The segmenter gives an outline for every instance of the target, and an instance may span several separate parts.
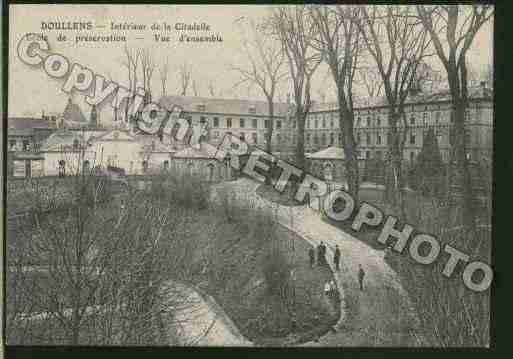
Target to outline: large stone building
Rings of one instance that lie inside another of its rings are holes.
[[[87,153],[81,160],[90,166],[94,163],[122,168],[126,174],[144,174],[160,168],[189,168],[169,163],[175,160],[179,163],[200,159],[209,166],[211,158],[195,154],[188,159],[186,151],[173,158],[183,147],[161,143],[157,136],[135,135],[119,129],[102,127],[95,109],[91,109],[90,118],[86,120],[79,107],[69,100],[61,116],[47,116],[42,119],[9,119],[8,145],[15,171],[10,172],[18,176],[54,175],[85,166],[76,164],[78,153]],[[207,123],[209,128],[207,141],[214,146],[220,142],[225,134],[235,135],[249,143],[264,149],[266,134],[271,123],[266,102],[258,101],[177,96],[170,96],[160,99],[160,105],[169,110],[178,105],[184,110],[183,116],[193,124]],[[405,109],[405,116],[399,128],[405,133],[404,162],[412,163],[422,148],[424,135],[430,126],[435,129],[443,160],[447,162],[451,161],[453,135],[450,96],[446,91],[432,94],[419,93],[408,98]],[[334,169],[337,178],[343,177],[343,166],[342,133],[339,126],[339,113],[335,104],[314,104],[307,118],[305,126],[305,149],[310,162],[323,173],[329,169],[321,161],[332,161],[326,165]],[[383,159],[387,152],[388,140],[388,110],[384,97],[359,101],[355,107],[355,138],[358,144],[358,158],[362,161],[371,158]],[[467,157],[476,161],[491,161],[493,146],[493,93],[483,85],[470,90],[470,102],[467,114]],[[292,154],[297,142],[296,124],[293,105],[285,103],[275,103],[274,111],[272,146],[273,152],[287,157]],[[221,169],[216,168],[217,177],[221,177]],[[210,169],[205,167],[202,172],[209,173]],[[37,175],[32,169],[38,167]]]

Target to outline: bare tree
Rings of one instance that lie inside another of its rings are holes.
[[[166,60],[162,65],[159,70],[160,79],[161,83],[161,89],[162,97],[168,96],[167,95],[167,86],[166,88],[168,78],[169,70],[169,63],[167,58]]]
[[[475,229],[475,214],[472,195],[472,181],[469,169],[466,147],[465,124],[466,112],[468,105],[468,87],[467,54],[479,29],[493,16],[493,5],[475,5],[470,6],[450,5],[439,5],[433,6],[417,5],[417,13],[432,42],[437,55],[446,71],[452,103],[452,117],[454,125],[454,156],[457,172],[456,177],[462,190],[463,220],[466,229]]]
[[[143,89],[145,90],[144,103],[145,105],[151,102],[152,97],[151,94],[151,82],[154,70],[155,70],[156,66],[152,58],[152,56],[149,50],[146,49],[141,51],[141,70],[143,78]]]
[[[354,137],[354,121],[353,86],[359,57],[361,49],[359,32],[357,24],[360,13],[360,8],[351,6],[316,6],[311,8],[311,16],[318,30],[318,36],[314,45],[321,51],[330,69],[337,91],[337,100],[339,108],[339,120],[342,133],[346,172],[348,180],[348,190],[356,200],[358,199],[359,177],[359,171],[356,152],[357,144]]]
[[[180,66],[179,70],[180,86],[180,95],[182,96],[186,96],[191,81],[192,71],[191,67],[185,62]]]
[[[313,43],[317,30],[317,28],[309,15],[308,7],[304,5],[281,7],[274,10],[271,20],[272,27],[281,44],[282,49],[286,56],[290,78],[292,79],[293,91],[295,106],[295,113],[297,133],[297,144],[295,150],[296,165],[301,168],[305,168],[305,159],[304,138],[306,118],[310,110],[312,104],[311,93],[311,83],[312,77],[322,60],[321,54],[314,48]]]
[[[418,66],[426,55],[429,44],[427,33],[412,15],[414,11],[413,7],[389,5],[385,6],[370,6],[361,8],[362,18],[358,23],[366,49],[374,61],[379,77],[379,81],[383,86],[388,106],[388,146],[391,169],[388,173],[387,190],[396,204],[397,197],[392,192],[399,196],[403,188],[402,163],[404,145],[406,140],[407,124],[405,113],[405,102],[410,92],[416,85],[415,81]],[[401,118],[403,122],[404,128],[399,128]]]
[[[383,82],[380,75],[373,66],[368,66],[364,67],[361,67],[358,69],[357,78],[356,80],[363,85],[367,96],[371,98],[378,97],[382,94],[383,90]]]
[[[127,68],[128,80],[128,89],[131,95],[126,101],[126,105],[124,111],[124,118],[127,123],[131,120],[129,117],[129,113],[130,103],[133,102],[137,94],[138,74],[138,70],[140,61],[139,60],[143,52],[140,49],[136,50],[130,49],[125,45],[124,52],[126,57],[126,61],[122,64]],[[120,106],[123,104],[118,104],[116,105]]]
[[[263,32],[268,30],[265,23],[257,24],[251,22],[248,27],[249,31],[248,38],[243,43],[242,53],[247,61],[247,66],[234,66],[233,69],[239,73],[241,80],[234,87],[247,83],[249,91],[252,86],[256,86],[264,95],[267,101],[269,122],[268,123],[266,137],[266,151],[270,153],[272,150],[272,136],[274,125],[274,115],[275,117],[274,103],[275,97],[279,83],[284,79],[286,75],[283,68],[284,62],[284,57],[280,46],[270,36],[263,36]]]

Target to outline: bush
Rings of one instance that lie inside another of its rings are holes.
[[[156,176],[151,179],[150,186],[147,191],[149,195],[159,203],[166,202],[169,204],[177,205],[186,208],[192,208],[201,210],[208,208],[210,197],[211,184],[198,176],[186,176],[170,177],[164,173]]]

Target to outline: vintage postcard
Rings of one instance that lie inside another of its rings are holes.
[[[12,4],[8,5],[6,153],[5,345],[49,346],[386,347],[490,347],[490,289],[493,284],[491,232],[494,109],[493,66],[494,5],[233,5]]]

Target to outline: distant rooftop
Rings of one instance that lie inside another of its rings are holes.
[[[8,120],[8,129],[17,130],[27,130],[37,128],[43,128],[48,129],[55,128],[53,124],[45,119],[28,117],[9,117]]]
[[[232,99],[226,99],[202,97],[178,96],[167,96],[160,99],[159,104],[168,110],[172,110],[173,105],[182,107],[184,111],[189,112],[220,113],[218,114],[236,114],[268,116],[268,105],[266,101],[259,101]],[[286,103],[274,103],[274,111],[276,116],[285,116],[288,106]]]

